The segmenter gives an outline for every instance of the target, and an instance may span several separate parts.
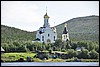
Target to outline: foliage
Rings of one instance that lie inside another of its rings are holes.
[[[80,52],[79,52],[77,57],[79,58],[88,59],[89,57],[89,51],[86,49],[84,49]]]
[[[89,54],[91,59],[98,59],[99,57],[99,53],[94,50],[91,50]]]
[[[69,49],[67,52],[67,54],[68,58],[72,58],[77,56],[79,54],[77,52],[72,49]]]
[[[47,60],[49,58],[49,54],[46,52],[38,52],[35,56],[34,58],[38,58],[42,60],[46,58]]]

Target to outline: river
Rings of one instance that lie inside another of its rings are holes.
[[[3,62],[2,61],[1,66],[99,66],[99,62]]]

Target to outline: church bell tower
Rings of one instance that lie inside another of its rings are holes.
[[[65,41],[69,41],[69,36],[67,27],[67,23],[65,23],[64,32],[63,30],[62,37],[62,41],[64,42]]]

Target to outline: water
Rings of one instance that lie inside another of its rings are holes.
[[[99,62],[4,62],[0,64],[2,65],[0,66],[99,66]]]

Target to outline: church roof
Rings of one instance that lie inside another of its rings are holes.
[[[67,34],[68,32],[65,26],[63,33],[63,34]]]
[[[37,41],[41,41],[40,40],[38,37],[36,40],[35,38],[35,42],[37,39]]]
[[[46,14],[45,13],[44,18],[51,18],[47,15],[47,11]]]

